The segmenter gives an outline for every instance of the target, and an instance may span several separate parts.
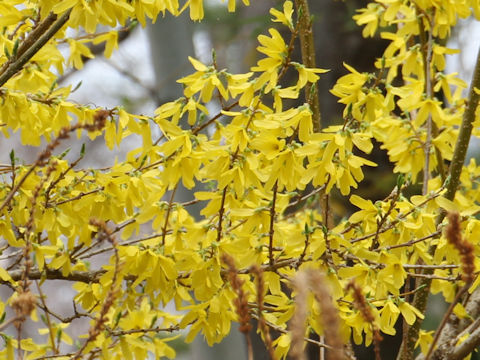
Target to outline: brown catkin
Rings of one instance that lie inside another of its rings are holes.
[[[228,269],[228,278],[231,285],[233,289],[237,296],[234,302],[239,320],[240,326],[239,331],[247,335],[251,329],[249,308],[248,303],[247,295],[242,288],[243,282],[238,276],[238,272],[232,257],[226,254],[222,255],[222,261],[227,265]]]
[[[311,291],[319,305],[321,314],[320,322],[323,326],[327,348],[327,360],[343,360],[347,358],[345,351],[344,352],[345,345],[340,334],[340,323],[338,311],[333,302],[331,294],[331,290],[326,280],[325,276],[320,270],[313,270],[302,271],[297,274],[293,282],[293,287],[296,292],[295,301],[295,312],[290,322],[291,344],[290,356],[294,359],[306,359],[304,349],[308,311],[308,303],[307,305],[308,292]]]
[[[447,216],[448,220],[448,224],[446,228],[445,232],[448,242],[454,246],[460,254],[461,265],[462,271],[462,279],[465,283],[469,284],[474,280],[475,274],[475,267],[474,263],[475,259],[474,252],[474,246],[467,240],[462,238],[461,231],[461,224],[460,215],[456,212],[450,212]]]
[[[17,297],[13,300],[11,305],[16,315],[20,319],[15,322],[15,326],[18,328],[25,319],[25,318],[31,314],[34,309],[36,305],[36,296],[29,291],[30,290],[24,291],[19,289]]]
[[[380,360],[380,343],[383,339],[378,328],[375,324],[375,318],[373,313],[362,292],[361,288],[357,285],[353,279],[348,283],[346,290],[352,290],[354,301],[354,305],[361,314],[365,321],[370,324],[372,329],[373,335],[373,339],[375,356],[376,360]]]
[[[325,274],[317,270],[311,270],[308,272],[309,278],[309,282],[316,299],[320,306],[321,312],[321,320],[323,325],[326,343],[331,347],[327,352],[328,356],[328,360],[344,360],[346,357],[344,350],[344,343],[340,334],[340,324],[338,310],[335,306],[331,294],[331,290],[326,280]]]
[[[111,243],[114,249],[115,269],[113,275],[111,284],[101,309],[93,325],[88,331],[88,337],[80,349],[73,355],[72,360],[83,359],[82,354],[88,344],[94,342],[98,335],[105,329],[106,324],[109,320],[108,313],[114,304],[119,291],[117,287],[117,280],[121,265],[117,247],[118,245],[116,240],[112,232],[105,223],[104,221],[93,218],[89,222],[90,224],[99,228],[99,239],[101,240],[105,239]]]
[[[306,329],[307,311],[308,281],[308,275],[302,271],[296,275],[293,282],[293,286],[296,292],[295,301],[295,311],[289,325],[291,334],[291,340],[290,357],[297,360],[305,360],[304,345],[305,341],[304,341]]]
[[[264,294],[265,290],[265,284],[263,275],[263,271],[258,265],[254,264],[251,268],[251,271],[256,277],[257,305],[258,305],[258,322],[260,330],[263,335],[265,344],[266,346],[271,360],[277,360],[274,350],[273,342],[271,337],[270,330],[263,315]]]

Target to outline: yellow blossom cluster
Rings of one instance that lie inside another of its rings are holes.
[[[315,85],[326,70],[308,67],[293,59],[292,47],[299,30],[291,1],[285,1],[282,9],[271,9],[272,21],[282,25],[290,38],[286,41],[275,27],[258,36],[260,59],[247,73],[234,74],[190,57],[193,73],[177,81],[184,86],[183,97],[159,106],[151,116],[130,114],[121,106],[106,110],[80,105],[68,100],[71,89],[58,87],[55,80],[67,67],[82,69],[84,58],[94,58],[89,45],[104,43],[107,58],[118,46],[118,34],[133,18],[142,24],[168,11],[175,16],[188,8],[193,21],[203,18],[203,1],[151,0],[63,0],[2,1],[0,48],[0,127],[4,136],[20,131],[22,144],[40,148],[37,160],[29,165],[19,163],[12,151],[11,164],[1,165],[0,200],[0,282],[15,290],[9,299],[0,300],[0,318],[22,292],[35,291],[33,279],[40,285],[60,279],[73,282],[75,309],[65,318],[47,309],[42,291],[38,293],[38,304],[28,317],[41,324],[41,342],[13,336],[0,328],[3,344],[0,357],[11,360],[17,350],[29,359],[63,355],[73,342],[68,328],[77,318],[89,317],[91,326],[69,358],[92,354],[91,358],[118,359],[174,358],[176,352],[169,344],[183,328],[188,342],[201,334],[210,345],[221,341],[232,329],[232,321],[240,320],[234,304],[237,296],[227,278],[229,269],[221,259],[226,253],[233,258],[252,313],[264,319],[268,327],[282,331],[273,342],[276,357],[285,358],[292,338],[286,329],[295,307],[288,286],[297,272],[307,268],[325,272],[338,313],[343,341],[371,344],[375,329],[393,336],[400,315],[409,326],[425,315],[412,304],[410,295],[418,289],[405,290],[405,285],[424,268],[434,269],[431,292],[441,292],[447,301],[453,300],[458,282],[460,256],[441,233],[443,222],[437,220],[443,211],[457,211],[463,216],[465,237],[478,246],[480,223],[478,219],[480,169],[473,160],[460,172],[461,185],[454,200],[445,195],[450,179],[445,162],[453,160],[455,143],[467,102],[461,93],[466,84],[454,74],[445,74],[445,56],[454,52],[441,44],[459,17],[480,16],[479,1],[376,0],[353,16],[368,37],[377,33],[390,42],[374,73],[362,73],[345,63],[348,74],[340,78],[331,91],[345,107],[342,124],[315,131],[313,111],[308,103],[292,106],[290,100],[300,98],[308,85]],[[141,144],[106,169],[82,168],[80,160],[91,155],[86,148],[75,161],[67,161],[55,148],[73,132],[79,137],[86,131],[91,139],[102,137],[111,151],[133,133],[142,138]],[[350,193],[362,183],[364,166],[377,166],[367,158],[376,141],[386,151],[398,177],[397,185],[385,200],[372,201]],[[373,325],[353,306],[354,297],[346,288],[353,279],[362,288],[375,320]],[[329,214],[328,195],[337,188],[358,210],[352,214]],[[15,67],[56,23],[60,29],[2,83],[10,68]],[[325,326],[318,323],[318,309],[310,302],[307,319],[308,331],[323,335]],[[175,199],[179,184],[192,191],[190,201],[180,202]],[[426,354],[433,337],[421,331],[417,344]],[[404,190],[424,181],[426,191],[407,197]],[[259,270],[263,274],[264,293],[259,296],[255,280]],[[84,29],[87,35],[67,36],[66,28]],[[172,302],[182,315],[169,314],[163,307]],[[97,25],[111,26],[112,30],[96,34]],[[211,113],[209,102],[222,106],[218,113]],[[228,11],[235,11],[235,0],[228,0]],[[108,263],[98,265],[105,253],[111,258]],[[199,215],[190,210],[193,205],[201,205]]]

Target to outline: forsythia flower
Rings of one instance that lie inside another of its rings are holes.
[[[268,57],[258,61],[257,66],[251,68],[252,71],[261,72],[263,73],[257,81],[257,89],[262,87],[265,83],[269,82],[265,91],[268,92],[277,85],[278,70],[284,63],[287,53],[287,47],[283,39],[278,31],[273,28],[269,29],[270,37],[263,35],[259,35],[258,40],[262,46],[257,47],[258,51],[268,56]]]
[[[283,5],[283,12],[281,12],[273,8],[269,11],[271,15],[275,16],[275,19],[271,19],[275,22],[279,22],[283,24],[288,27],[289,27],[290,30],[293,30],[292,13],[293,15],[293,3],[290,1],[285,1]]]
[[[334,95],[340,98],[339,102],[345,104],[344,116],[346,116],[348,112],[349,105],[352,104],[352,105],[364,99],[365,95],[362,89],[364,85],[368,78],[367,74],[362,74],[358,72],[352,67],[344,63],[344,65],[351,73],[344,76],[339,79],[336,84],[330,92]]]

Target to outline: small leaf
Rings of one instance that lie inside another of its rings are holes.
[[[73,88],[74,89],[70,92],[73,93],[79,89],[82,84],[82,81],[81,81]]]
[[[21,39],[17,38],[14,44],[14,46],[12,52],[12,56],[15,57],[16,57],[18,49],[19,44],[19,40]]]
[[[15,167],[15,152],[13,148],[10,153],[10,159],[12,167]]]
[[[70,152],[71,148],[67,148],[66,150],[59,155],[59,159],[62,159]]]
[[[49,90],[49,91],[51,94],[57,85],[57,80],[56,80],[54,81],[53,81],[51,86]]]

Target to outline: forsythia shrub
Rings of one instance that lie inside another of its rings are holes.
[[[151,116],[130,114],[123,108],[100,109],[68,101],[70,87],[58,87],[55,79],[69,67],[81,69],[85,58],[94,57],[88,45],[104,43],[106,58],[118,47],[118,35],[134,18],[142,25],[167,11],[175,15],[188,8],[193,21],[203,18],[203,0],[180,2],[176,0],[29,0],[5,0],[0,3],[0,87],[0,128],[4,137],[18,131],[23,145],[40,147],[35,162],[21,165],[12,151],[10,164],[3,165],[0,187],[0,276],[2,287],[10,287],[11,297],[0,301],[2,348],[0,358],[111,359],[176,357],[169,342],[184,331],[188,343],[200,334],[210,345],[221,341],[232,329],[232,321],[239,321],[241,330],[248,338],[254,317],[272,358],[302,357],[305,340],[326,348],[331,359],[351,358],[349,342],[375,344],[377,358],[382,334],[395,335],[395,323],[402,318],[405,324],[399,359],[412,359],[417,347],[423,357],[462,359],[480,345],[477,272],[480,250],[479,191],[480,169],[474,160],[463,166],[470,136],[478,136],[476,111],[480,92],[480,69],[477,65],[467,99],[461,93],[467,85],[454,74],[445,73],[445,56],[454,52],[444,44],[458,18],[480,17],[480,0],[375,0],[353,16],[366,38],[378,34],[390,42],[373,73],[362,73],[344,63],[347,72],[330,91],[345,105],[342,124],[322,129],[316,84],[324,70],[312,65],[311,24],[306,1],[287,2],[270,12],[273,20],[285,29],[286,40],[274,26],[258,37],[260,60],[248,73],[238,74],[189,58],[195,72],[177,81],[184,85],[184,97],[161,105]],[[91,139],[102,137],[110,150],[135,133],[143,143],[107,169],[81,168],[81,159],[90,155],[87,147],[75,161],[67,161],[56,147],[68,138],[86,133]],[[364,157],[373,150],[373,141],[387,151],[399,181],[388,197],[376,202],[350,194],[363,181],[363,167],[377,165]],[[59,279],[70,281],[75,292],[70,316],[61,316],[55,311],[42,287]],[[435,333],[420,329],[428,296],[439,292],[451,306]],[[333,213],[328,195],[336,187],[358,210],[350,216]],[[80,318],[90,319],[90,330],[75,340],[68,329]],[[22,336],[27,320],[44,323],[36,340]],[[174,201],[178,185],[197,190],[188,203]],[[221,112],[210,114],[206,105],[214,100],[222,106]],[[304,63],[292,60],[293,46],[300,46]],[[189,206],[201,203],[200,219],[189,214]],[[419,183],[422,190],[407,198],[404,191]],[[295,107],[285,105],[305,95],[305,104]],[[171,314],[163,306],[172,302],[181,313]],[[100,265],[96,258],[109,253],[110,262]],[[96,32],[98,24],[111,27],[111,31]],[[321,336],[321,342],[307,339],[313,332]],[[141,235],[140,226],[152,227],[148,235]],[[228,0],[228,11],[235,11],[235,0]],[[161,138],[152,137],[153,129],[160,129]]]

